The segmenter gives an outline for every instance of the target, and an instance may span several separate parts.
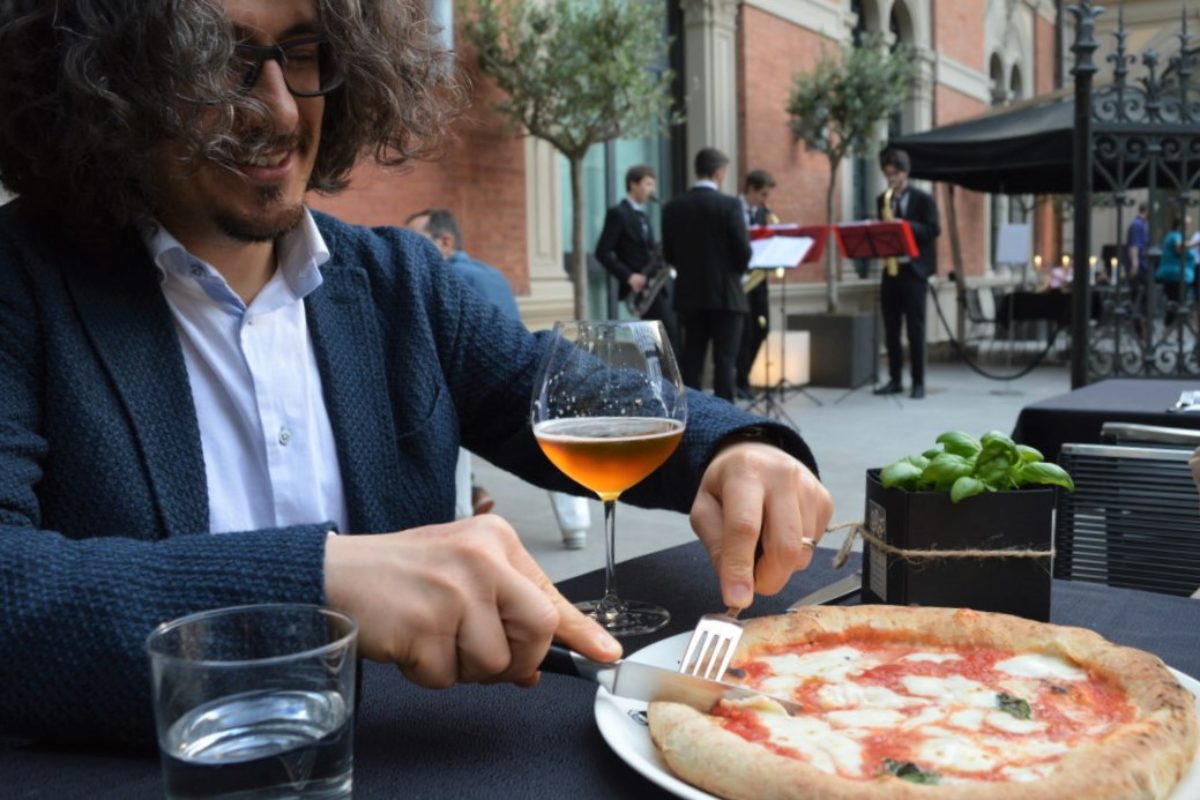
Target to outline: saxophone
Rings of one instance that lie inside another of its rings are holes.
[[[742,285],[744,293],[748,294],[762,283],[767,278],[767,271],[763,269],[754,269]],[[767,212],[765,224],[770,225],[780,224],[780,218],[768,210]]]
[[[647,277],[647,283],[641,291],[627,295],[624,301],[629,312],[639,318],[648,310],[659,293],[675,275],[675,270],[667,265],[661,251],[661,245],[656,245],[652,251],[650,260],[644,273]]]

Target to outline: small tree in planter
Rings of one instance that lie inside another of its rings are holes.
[[[1044,621],[1049,619],[1050,581],[1049,557],[1056,486],[1072,492],[1075,486],[1069,475],[1057,465],[1045,463],[1036,449],[1016,444],[1003,433],[993,431],[977,439],[961,432],[946,432],[937,438],[938,446],[867,474],[867,542],[864,563],[864,598],[880,602],[971,607],[982,610],[1009,612]]]
[[[681,120],[670,113],[672,71],[656,69],[665,59],[670,40],[662,35],[661,6],[639,0],[597,0],[585,3],[578,0],[464,0],[462,4],[467,13],[462,31],[478,52],[478,67],[508,95],[497,108],[533,136],[549,143],[569,161],[573,213],[571,243],[573,256],[574,312],[577,319],[587,318],[587,262],[582,228],[587,210],[582,190],[582,162],[592,145],[614,139],[648,137]]]
[[[807,148],[824,154],[829,162],[830,169],[826,195],[826,221],[831,226],[835,223],[834,200],[838,171],[842,161],[853,152],[868,157],[877,154],[879,146],[878,131],[882,123],[907,96],[916,74],[916,63],[910,50],[903,46],[889,51],[878,33],[865,38],[860,46],[843,48],[840,59],[824,51],[812,70],[795,74],[793,88],[786,107],[793,133]],[[839,309],[837,286],[837,255],[831,228],[825,254],[827,311],[835,314]]]

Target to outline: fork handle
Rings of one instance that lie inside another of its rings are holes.
[[[540,665],[538,670],[599,682],[599,675],[604,670],[613,668],[614,664],[594,661],[559,644],[552,644],[547,654]]]

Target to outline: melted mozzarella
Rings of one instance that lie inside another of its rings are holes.
[[[759,719],[770,731],[770,741],[777,746],[793,749],[802,755],[812,766],[831,774],[843,773],[854,777],[862,773],[862,748],[854,739],[834,730],[826,721],[810,716],[784,717],[765,715]]]
[[[941,722],[944,718],[945,710],[935,706],[928,706],[921,709],[919,713],[900,725],[901,730],[911,730],[936,722]]]
[[[1038,764],[1029,766],[1019,767],[1010,766],[1002,768],[1001,772],[1011,781],[1016,782],[1036,782],[1048,776],[1053,770],[1052,765]]]
[[[1051,679],[1077,681],[1087,679],[1087,673],[1073,666],[1062,658],[1040,654],[1024,654],[996,663],[995,669],[1015,676],[1042,679]]]
[[[831,683],[824,686],[818,691],[817,696],[822,708],[831,709],[872,707],[877,708],[900,708],[926,704],[921,699],[903,696],[883,687],[875,686],[866,686],[850,683]]]
[[[908,692],[914,695],[932,698],[941,705],[956,705],[985,708],[994,708],[996,704],[996,692],[976,681],[957,675],[942,677],[909,675],[902,677],[900,681]]]
[[[762,657],[760,660],[769,666],[774,677],[766,680],[784,679],[789,681],[792,686],[802,683],[805,679],[816,677],[829,682],[845,680],[849,675],[856,675],[879,664],[878,660],[866,656],[855,648],[847,646],[801,654],[789,653]],[[767,680],[762,685],[767,686]]]
[[[1027,736],[1013,739],[1005,739],[990,737],[985,737],[980,740],[981,744],[1005,753],[1007,760],[1020,762],[1041,760],[1064,754],[1070,750],[1070,746],[1062,742],[1054,741]]]
[[[998,759],[986,750],[958,736],[929,738],[916,749],[918,761],[922,766],[933,765],[939,768],[965,772],[985,772],[993,770],[1000,763]]]
[[[844,728],[894,728],[905,720],[905,715],[898,711],[888,709],[870,708],[863,709],[831,711],[824,716],[836,726]]]
[[[981,729],[983,725],[985,710],[978,708],[972,708],[954,712],[949,716],[948,721],[952,726],[973,731],[977,731]]]
[[[987,712],[985,719],[988,726],[1005,732],[1017,734],[1027,734],[1045,729],[1045,723],[1030,719],[1020,719],[1002,711]]]

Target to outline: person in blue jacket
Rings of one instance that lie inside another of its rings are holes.
[[[498,270],[471,257],[464,250],[461,229],[453,213],[445,208],[428,208],[411,215],[405,221],[406,227],[419,233],[433,242],[451,269],[489,301],[500,308],[512,319],[520,321],[520,313],[512,290],[507,280]],[[590,516],[586,498],[550,491],[549,496],[562,534],[564,546],[571,550],[585,547]],[[490,494],[474,480],[469,451],[460,450],[456,471],[456,518],[492,511],[495,503]]]
[[[308,191],[337,192],[363,153],[394,165],[437,146],[462,96],[415,3],[361,3],[350,0],[216,0],[210,2],[75,0],[69,3],[25,3],[0,17],[0,183],[19,198],[0,208],[0,648],[4,656],[0,736],[102,742],[154,740],[145,636],[162,621],[204,609],[260,602],[323,603],[357,617],[361,656],[396,664],[410,681],[432,688],[467,682],[533,683],[552,637],[594,658],[616,659],[621,646],[561,597],[504,520],[490,514],[454,521],[453,469],[460,444],[539,486],[566,491],[570,483],[540,454],[528,423],[532,381],[549,337],[531,333],[457,279],[428,240],[402,228],[358,228],[306,207]],[[741,609],[806,566],[832,512],[810,451],[796,433],[692,392],[683,444],[661,469],[627,494],[629,501],[685,511],[712,557],[725,604]]]
[[[1161,255],[1155,271],[1155,280],[1162,285],[1165,296],[1174,303],[1179,303],[1185,296],[1194,295],[1196,262],[1194,254],[1185,244],[1184,236],[1185,218],[1176,216],[1161,245]],[[1175,319],[1174,312],[1168,312],[1166,321],[1169,326]],[[1181,294],[1181,277],[1184,290]]]

